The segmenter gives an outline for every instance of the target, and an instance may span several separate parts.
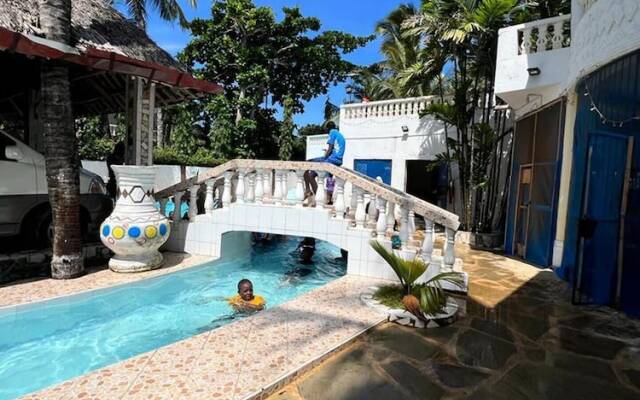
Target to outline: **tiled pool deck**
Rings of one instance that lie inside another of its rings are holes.
[[[294,373],[310,368],[336,349],[347,343],[364,331],[380,323],[385,317],[362,304],[359,297],[363,290],[378,281],[366,278],[345,276],[282,305],[266,310],[248,318],[132,358],[24,397],[30,399],[241,399],[259,396],[270,393],[271,385]],[[4,306],[40,300],[124,283],[174,271],[207,261],[208,259],[175,254],[165,254],[171,266],[163,269],[134,275],[116,274],[104,269],[71,281],[54,281],[49,279],[0,288],[0,297]]]
[[[214,257],[197,256],[181,253],[164,253],[164,263],[161,269],[131,274],[114,273],[105,267],[88,268],[86,275],[70,280],[38,279],[0,286],[0,307],[4,307],[47,300],[59,297],[105,288],[137,281],[181,270],[190,267],[212,261]]]

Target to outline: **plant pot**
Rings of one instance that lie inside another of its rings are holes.
[[[113,212],[102,224],[100,230],[100,237],[105,246],[116,254],[109,260],[109,268],[116,272],[136,272],[149,270],[160,267],[162,263],[162,256],[158,250],[168,239],[170,231],[170,225],[167,218],[158,211],[155,205],[154,193],[155,167],[151,166],[112,166],[117,180],[118,190],[118,197]]]
[[[493,232],[489,233],[471,233],[471,245],[478,248],[488,249],[492,249],[501,248],[503,244],[504,236],[503,232]]]

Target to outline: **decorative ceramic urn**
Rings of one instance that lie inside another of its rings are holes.
[[[155,167],[151,166],[112,166],[117,180],[118,190],[118,197],[112,214],[102,223],[100,231],[102,242],[116,254],[109,260],[109,269],[118,272],[135,272],[144,271],[160,267],[163,259],[158,249],[169,237],[170,225],[167,218],[161,214],[155,206],[154,191]]]

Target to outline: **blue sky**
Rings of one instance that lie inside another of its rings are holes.
[[[301,10],[303,15],[317,17],[322,21],[322,30],[338,30],[357,35],[368,35],[373,33],[375,24],[400,4],[409,2],[396,0],[254,0],[255,5],[271,7],[280,19],[282,7],[289,7],[298,6]],[[182,49],[189,40],[189,33],[181,29],[177,23],[169,23],[160,19],[155,10],[151,10],[147,28],[149,35],[163,48],[174,55]],[[311,123],[322,123],[324,104],[327,96],[320,96],[307,104],[304,113],[295,116],[296,123],[301,126]],[[371,42],[365,47],[347,55],[346,59],[356,64],[365,65],[380,61],[382,57],[379,52],[379,39]],[[198,0],[198,8],[194,9],[187,5],[186,0],[179,0],[188,19],[196,17],[205,18],[210,17],[211,0]],[[329,89],[330,100],[335,104],[341,104],[347,95],[342,84]],[[116,6],[123,11],[122,0],[116,0]]]

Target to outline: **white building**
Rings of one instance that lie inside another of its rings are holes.
[[[340,132],[345,136],[346,146],[343,165],[372,177],[380,176],[385,183],[436,204],[443,205],[441,199],[443,193],[438,193],[438,186],[444,184],[446,189],[446,175],[443,183],[438,174],[438,168],[427,171],[427,166],[434,161],[436,155],[445,151],[445,131],[442,123],[430,117],[420,118],[420,114],[431,102],[438,101],[437,95],[424,97],[341,105],[340,110]],[[327,139],[326,135],[307,136],[307,159],[324,155]]]
[[[559,275],[571,281],[583,301],[620,305],[628,312],[640,315],[640,270],[637,262],[640,253],[640,151],[640,0],[572,0],[571,14],[509,27],[499,31],[495,93],[514,109],[517,120],[505,248],[507,252],[539,265],[556,267]]]

